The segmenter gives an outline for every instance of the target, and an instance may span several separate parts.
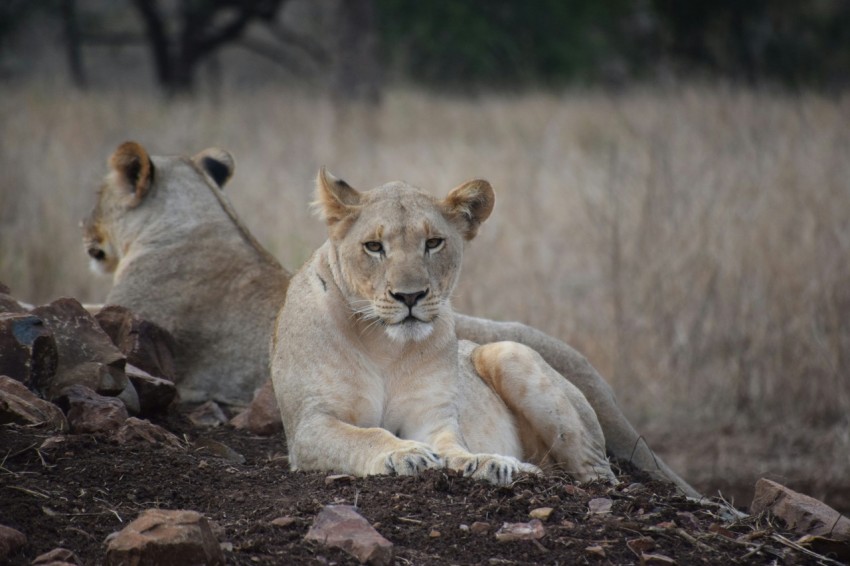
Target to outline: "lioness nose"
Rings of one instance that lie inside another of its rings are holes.
[[[409,307],[413,307],[419,300],[423,298],[428,294],[428,289],[412,293],[398,293],[390,292],[391,296],[398,301],[403,303]]]
[[[87,251],[88,255],[94,259],[100,261],[105,259],[105,252],[98,248],[89,248]]]

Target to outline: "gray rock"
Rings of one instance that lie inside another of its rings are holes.
[[[63,432],[69,429],[68,423],[60,408],[52,403],[39,398],[21,383],[7,376],[0,376],[0,424],[14,423],[26,425],[42,426],[49,429]]]
[[[850,540],[850,520],[822,502],[809,496],[796,492],[776,482],[763,478],[756,482],[754,498],[751,507],[751,513],[758,514],[767,511],[782,519],[788,528],[802,534],[823,536],[842,541]]]
[[[112,535],[108,539],[105,564],[115,566],[131,564],[135,566],[183,566],[188,564],[225,565],[224,555],[207,519],[195,511],[181,510],[147,509],[121,531]]]
[[[2,562],[13,553],[27,544],[27,537],[22,533],[12,528],[0,524],[0,562]]]
[[[246,409],[241,412],[229,422],[235,429],[245,430],[257,435],[266,436],[276,434],[283,431],[283,426],[280,412],[270,378],[264,382],[263,386],[256,390],[253,399]]]
[[[0,312],[0,375],[6,375],[25,384],[31,390],[44,392],[56,373],[58,365],[57,345],[52,332],[39,317],[26,313]]]
[[[66,414],[72,433],[107,433],[118,430],[122,426],[129,416],[126,407],[119,399],[100,395],[84,385],[73,385],[66,388],[57,400],[58,404],[66,410]]]
[[[178,398],[177,388],[172,381],[151,375],[145,371],[129,363],[124,370],[137,393],[140,407],[139,414],[146,415],[160,413],[167,410]]]
[[[353,507],[344,505],[327,505],[317,516],[304,539],[316,541],[327,546],[339,548],[352,555],[362,563],[385,565],[391,563],[393,552],[393,545],[373,528],[366,519],[357,513]]]
[[[126,359],[92,316],[76,299],[64,298],[36,308],[30,313],[44,320],[44,325],[53,332],[58,353],[58,367],[55,376],[47,388],[46,395],[48,399],[56,399],[68,385],[85,385],[100,394],[112,396],[121,394],[127,386],[128,380],[124,372]]]
[[[140,318],[123,306],[109,305],[100,310],[95,317],[100,326],[126,357],[128,362],[153,376],[166,379],[172,382],[177,378],[174,362],[174,353],[176,349],[176,343],[172,335],[166,330],[152,322]]]

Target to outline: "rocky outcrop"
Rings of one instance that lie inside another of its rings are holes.
[[[59,407],[38,397],[18,381],[7,376],[0,376],[0,424],[14,423],[29,426],[37,426],[61,432],[66,432],[69,428],[67,420]]]

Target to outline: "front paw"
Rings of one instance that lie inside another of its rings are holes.
[[[467,457],[453,458],[450,462],[450,467],[462,472],[464,476],[484,480],[497,485],[508,485],[513,482],[520,473],[528,473],[539,474],[543,472],[537,466],[523,462],[513,457],[494,454],[472,454]]]
[[[441,457],[429,446],[423,443],[408,441],[404,447],[392,451],[384,455],[381,465],[383,470],[377,473],[395,475],[416,475],[427,469],[444,467],[444,463]]]

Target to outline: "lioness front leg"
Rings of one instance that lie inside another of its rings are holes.
[[[312,418],[298,425],[295,432],[288,438],[291,465],[293,469],[308,470],[333,470],[360,476],[385,474],[396,475],[415,475],[427,469],[444,467],[444,461],[432,447],[422,442],[400,439],[385,429],[377,427],[359,427],[325,415]]]

